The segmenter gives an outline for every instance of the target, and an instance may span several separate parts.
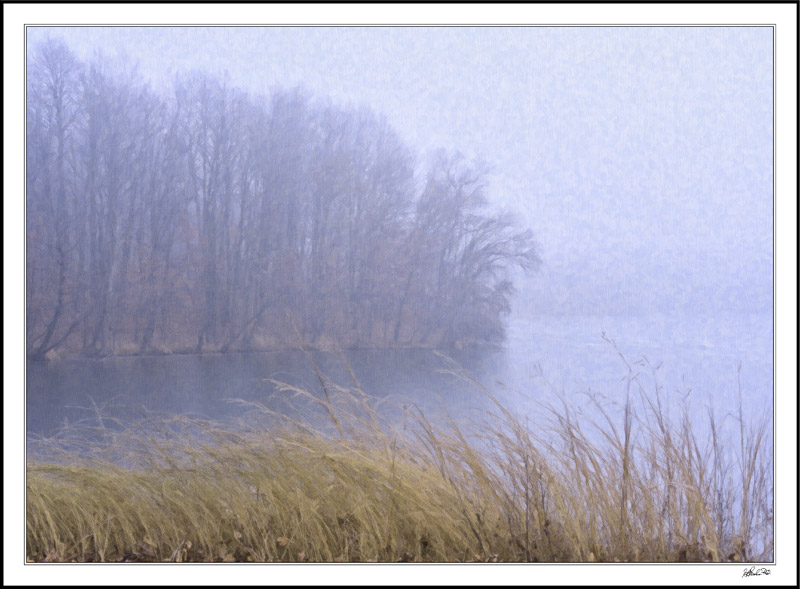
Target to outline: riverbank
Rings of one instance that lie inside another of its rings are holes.
[[[117,429],[112,423],[92,428],[93,438],[77,430],[59,442],[49,441],[31,449],[27,471],[27,558],[36,562],[184,562],[763,562],[772,560],[772,462],[767,423],[747,418],[731,429],[711,413],[706,420],[716,436],[707,442],[694,436],[698,425],[687,411],[674,421],[660,411],[659,392],[633,388],[623,405],[588,400],[587,406],[543,406],[540,423],[526,424],[485,391],[496,411],[474,427],[432,420],[414,406],[397,407],[403,419],[388,423],[376,409],[377,402],[358,389],[327,385],[319,394],[284,384],[284,391],[328,419],[323,423],[279,413],[252,401],[247,419],[225,424],[182,417],[152,419]],[[466,387],[481,387],[453,368]]]
[[[161,347],[142,350],[134,346],[123,346],[112,352],[97,353],[63,350],[59,351],[53,350],[42,356],[26,354],[26,362],[52,362],[62,360],[100,360],[112,358],[154,358],[170,356],[217,356],[225,354],[252,354],[275,353],[300,350],[311,352],[336,353],[355,351],[400,350],[434,350],[443,351],[482,350],[495,351],[503,349],[503,344],[490,342],[466,341],[458,341],[449,345],[441,344],[396,344],[352,345],[344,347],[330,340],[326,340],[316,343],[300,345],[282,345],[278,344],[243,348],[206,348],[199,350],[195,347],[189,346],[173,348]]]

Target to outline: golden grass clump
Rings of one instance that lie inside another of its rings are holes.
[[[249,412],[237,423],[219,424],[185,417],[145,421],[114,430],[105,421],[95,434],[40,446],[27,465],[27,556],[34,562],[667,562],[767,562],[772,560],[772,469],[767,420],[751,426],[739,415],[736,444],[726,443],[726,431],[711,412],[709,442],[699,442],[688,410],[672,420],[657,385],[649,394],[630,365],[623,399],[615,403],[588,395],[588,403],[543,406],[541,423],[525,424],[485,389],[481,389],[497,410],[474,428],[448,419],[431,420],[414,405],[403,406],[391,421],[359,387],[338,387],[318,373],[322,390],[319,395],[278,382],[279,393],[303,403],[302,412],[315,418],[299,419],[297,411],[278,412],[265,404],[249,403]],[[463,371],[451,364],[452,373],[470,381]],[[330,425],[320,424],[320,409]]]

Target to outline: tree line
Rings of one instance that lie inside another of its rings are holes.
[[[422,163],[384,119],[365,108],[341,107],[297,89],[272,91],[269,96],[250,95],[221,79],[197,73],[179,75],[166,98],[154,92],[131,66],[110,65],[108,61],[81,62],[61,40],[47,40],[29,52],[26,81],[26,352],[35,358],[65,352],[95,355],[154,352],[281,348],[296,345],[298,334],[310,346],[446,346],[462,343],[502,341],[514,269],[532,270],[540,263],[530,231],[519,229],[510,215],[488,209],[486,168],[457,154],[439,152]]]

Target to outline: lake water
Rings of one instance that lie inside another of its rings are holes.
[[[772,316],[764,315],[732,315],[721,317],[606,317],[592,316],[542,317],[519,315],[511,317],[506,346],[497,350],[443,350],[524,419],[541,411],[538,402],[555,401],[559,393],[580,403],[580,392],[598,392],[616,400],[624,396],[628,370],[619,353],[641,374],[642,382],[652,387],[654,373],[639,361],[646,358],[652,367],[660,366],[654,376],[665,394],[675,394],[699,409],[708,406],[722,412],[736,410],[740,381],[744,408],[746,413],[772,412],[773,370]],[[307,356],[301,351],[196,356],[188,355],[94,359],[70,359],[26,364],[26,423],[28,440],[54,436],[63,425],[97,424],[97,411],[126,420],[155,413],[188,414],[215,419],[241,415],[245,408],[227,399],[275,403],[290,393],[276,394],[273,379],[322,395],[319,382]],[[344,363],[348,363],[366,394],[414,404],[433,414],[444,409],[454,415],[468,415],[473,408],[486,409],[490,402],[474,388],[441,372],[447,362],[429,350],[356,350],[340,355],[315,352],[313,357],[320,371],[336,383],[349,388],[353,383]],[[617,345],[604,340],[603,333]]]

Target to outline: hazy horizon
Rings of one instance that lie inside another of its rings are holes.
[[[495,203],[514,211],[534,232],[543,260],[542,270],[519,284],[515,308],[543,314],[766,313],[772,310],[773,219],[772,168],[772,29],[768,27],[570,27],[352,28],[28,27],[28,49],[47,36],[61,37],[81,60],[90,61],[98,51],[110,58],[126,55],[157,90],[168,92],[174,74],[198,69],[219,77],[226,73],[231,85],[265,96],[274,88],[304,87],[317,99],[367,106],[386,119],[411,149],[421,154],[440,147],[479,156],[492,165],[489,193]]]

